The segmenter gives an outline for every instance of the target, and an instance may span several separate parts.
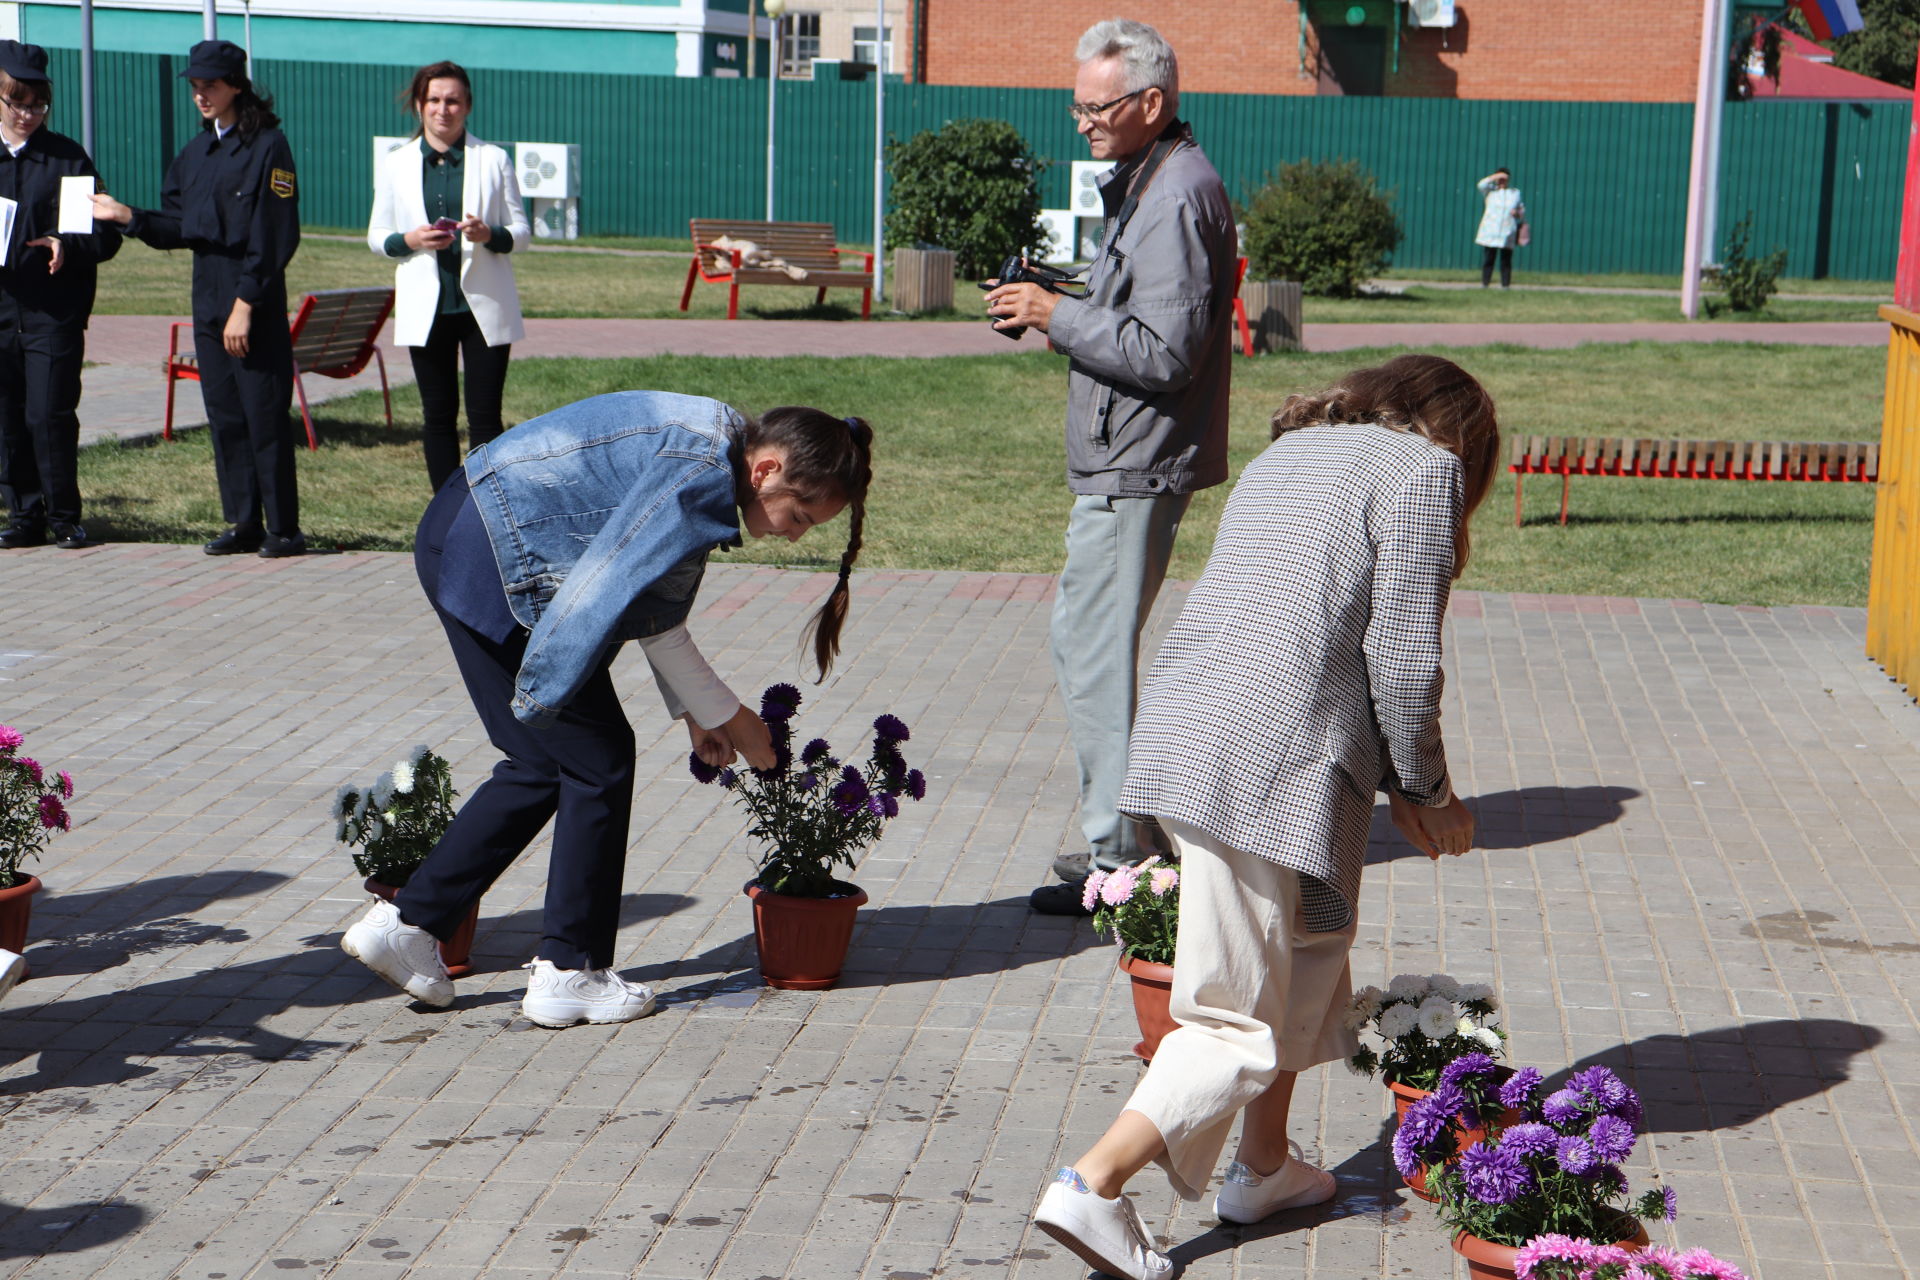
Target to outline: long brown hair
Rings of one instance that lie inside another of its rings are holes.
[[[1328,423],[1370,423],[1416,434],[1453,453],[1463,465],[1464,504],[1455,541],[1455,579],[1465,570],[1470,551],[1468,520],[1492,488],[1499,451],[1499,435],[1494,402],[1482,386],[1459,365],[1438,356],[1408,353],[1379,366],[1354,370],[1329,389],[1313,395],[1292,395],[1272,417],[1273,439],[1291,430]]]
[[[469,108],[473,105],[473,91],[468,72],[459,64],[446,60],[418,68],[402,96],[402,106],[416,117],[416,128],[411,136],[419,138],[424,130],[423,109],[431,81],[438,79],[453,79],[464,88]]]
[[[849,605],[851,572],[862,545],[865,500],[871,481],[872,428],[859,417],[839,418],[813,407],[785,406],[769,410],[757,419],[748,419],[742,434],[743,452],[764,446],[784,450],[783,482],[803,503],[838,498],[848,503],[849,532],[834,588],[809,623],[806,635],[810,637],[820,681],[826,679],[840,650],[840,635]]]

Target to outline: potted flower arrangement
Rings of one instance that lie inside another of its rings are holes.
[[[1398,1124],[1404,1126],[1410,1107],[1437,1089],[1450,1064],[1462,1058],[1493,1060],[1487,1055],[1503,1053],[1506,1037],[1494,989],[1484,984],[1460,984],[1447,974],[1420,975],[1404,974],[1394,977],[1384,991],[1370,985],[1355,994],[1345,1014],[1347,1030],[1376,1040],[1379,1047],[1364,1042],[1348,1063],[1358,1075],[1380,1076],[1393,1096]],[[1464,1096],[1462,1105],[1445,1112],[1444,1124],[1455,1130],[1461,1148],[1485,1135],[1480,1111],[1479,1074],[1471,1071],[1451,1076]],[[1416,1194],[1431,1200],[1418,1166],[1406,1183]]]
[[[64,804],[75,794],[72,778],[66,770],[47,771],[36,759],[19,754],[25,737],[12,726],[0,725],[0,948],[18,953],[24,950],[32,897],[42,886],[39,878],[21,871],[22,863],[29,857],[36,859],[53,832],[70,830],[72,820]]]
[[[743,889],[752,901],[755,935],[763,978],[775,988],[809,990],[832,987],[840,975],[858,907],[868,900],[863,890],[836,877],[836,868],[852,869],[857,854],[880,837],[887,822],[899,813],[901,796],[920,801],[927,788],[921,771],[909,768],[899,746],[911,738],[907,725],[889,713],[873,721],[875,738],[864,769],[840,759],[825,739],[811,739],[795,756],[793,720],[802,700],[798,688],[780,682],[764,690],[760,712],[769,728],[777,760],[769,770],[718,768],[691,754],[688,767],[697,781],[724,786],[751,817],[747,835],[760,843],[757,874]]]
[[[449,763],[422,743],[367,786],[345,785],[338,789],[332,810],[338,842],[349,847],[356,870],[366,877],[364,887],[376,897],[391,901],[439,841],[453,818],[455,796]],[[471,973],[470,949],[477,922],[477,901],[455,936],[439,945],[450,976],[459,977]]]
[[[1179,872],[1177,866],[1154,855],[1137,865],[1093,872],[1084,884],[1083,905],[1093,912],[1093,926],[1098,934],[1114,936],[1120,947],[1119,968],[1130,976],[1136,1018],[1143,1037],[1133,1050],[1142,1060],[1150,1061],[1162,1038],[1176,1026],[1169,1009],[1177,933]]]
[[[1454,1234],[1454,1248],[1469,1260],[1469,1275],[1479,1280],[1514,1277],[1519,1249],[1545,1234],[1575,1237],[1634,1250],[1648,1244],[1641,1218],[1673,1218],[1676,1201],[1671,1188],[1651,1188],[1622,1208],[1629,1187],[1620,1166],[1633,1152],[1643,1115],[1639,1097],[1607,1067],[1595,1066],[1575,1074],[1565,1087],[1543,1097],[1539,1071],[1520,1069],[1497,1088],[1499,1103],[1519,1113],[1516,1121],[1467,1147],[1448,1163],[1455,1138],[1440,1120],[1447,1103],[1430,1099],[1409,1113],[1395,1141],[1395,1157],[1404,1174],[1410,1161],[1423,1164],[1443,1222]]]
[[[1549,1234],[1535,1238],[1516,1252],[1515,1274],[1519,1280],[1733,1280],[1749,1280],[1740,1269],[1703,1249],[1675,1251],[1657,1245],[1635,1252],[1617,1245],[1597,1245],[1588,1239]]]

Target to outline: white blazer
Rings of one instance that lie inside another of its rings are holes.
[[[494,347],[523,339],[524,329],[511,259],[457,235],[461,256],[460,283],[486,344]],[[530,226],[523,208],[512,159],[506,150],[467,133],[463,161],[463,210],[494,226],[506,226],[517,251],[530,241]],[[376,166],[375,191],[367,238],[373,253],[388,260],[385,243],[392,233],[409,231],[428,222],[423,197],[423,158],[417,139],[386,153]],[[439,283],[434,251],[413,251],[395,265],[394,341],[403,346],[425,346],[437,310]]]

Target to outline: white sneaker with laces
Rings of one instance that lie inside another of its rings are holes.
[[[538,1025],[556,1029],[584,1022],[596,1024],[626,1023],[646,1016],[655,1010],[654,992],[646,985],[625,980],[611,969],[564,970],[539,957],[524,966],[531,974],[522,1005],[523,1015]]]
[[[25,976],[28,967],[23,956],[8,949],[0,948],[0,998],[4,997]]]
[[[1286,1209],[1323,1203],[1333,1198],[1338,1188],[1335,1176],[1305,1161],[1297,1144],[1290,1143],[1290,1158],[1278,1171],[1263,1177],[1248,1166],[1237,1161],[1230,1162],[1223,1184],[1215,1199],[1215,1215],[1224,1221],[1242,1224],[1253,1224]]]
[[[1174,1271],[1172,1260],[1156,1251],[1132,1201],[1123,1195],[1110,1200],[1096,1195],[1074,1169],[1062,1168],[1045,1191],[1033,1217],[1033,1223],[1096,1270],[1131,1280],[1162,1280]]]
[[[392,902],[376,901],[365,915],[345,932],[340,947],[384,979],[423,1003],[441,1009],[453,1003],[454,989],[439,952],[437,941],[424,929],[404,923]]]

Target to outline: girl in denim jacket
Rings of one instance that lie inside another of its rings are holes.
[[[446,1008],[454,993],[436,946],[552,818],[554,827],[542,930],[522,1012],[545,1027],[629,1021],[653,1010],[652,992],[611,969],[634,780],[635,741],[608,673],[621,641],[640,642],[671,715],[686,721],[695,751],[710,764],[773,765],[768,727],[713,673],[685,628],[709,553],[747,536],[798,538],[847,509],[850,527],[837,582],[808,627],[822,678],[837,655],[871,474],[872,431],[864,421],[800,407],[774,408],[756,421],[715,399],[658,392],[622,392],[590,398],[527,421],[472,452],[431,503],[416,535],[415,564],[490,739],[504,757],[465,803],[439,844],[391,903],[377,903],[343,937],[343,949],[424,1004]]]

